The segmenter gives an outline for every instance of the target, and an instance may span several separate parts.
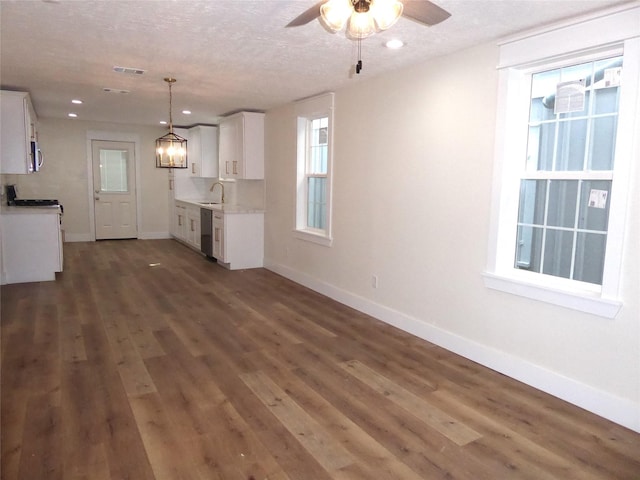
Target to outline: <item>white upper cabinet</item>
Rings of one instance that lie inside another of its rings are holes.
[[[220,120],[219,141],[219,173],[221,178],[238,179],[264,179],[264,113],[240,112]]]
[[[190,175],[196,177],[215,178],[219,177],[218,162],[218,127],[212,126],[197,125],[188,130],[188,144],[187,142],[189,170]]]
[[[42,163],[42,156],[38,149],[36,125],[37,119],[29,95],[25,92],[1,91],[0,104],[1,117],[0,122],[0,130],[1,134],[0,143],[0,173],[7,174],[25,174],[35,172]]]

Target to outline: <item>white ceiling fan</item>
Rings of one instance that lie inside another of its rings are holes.
[[[346,28],[347,37],[360,41],[378,32],[390,28],[402,15],[419,23],[430,26],[440,23],[449,17],[450,13],[428,0],[322,0],[303,12],[285,26],[294,27],[305,25],[318,18],[327,29],[334,33]],[[362,66],[359,47],[359,57],[356,66],[356,73],[360,73]]]

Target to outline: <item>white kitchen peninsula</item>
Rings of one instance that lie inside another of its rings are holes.
[[[55,272],[62,272],[63,266],[63,248],[61,224],[61,208],[57,206],[31,207],[11,207],[3,206],[0,213],[2,248],[2,260],[1,283],[7,284],[55,280]]]

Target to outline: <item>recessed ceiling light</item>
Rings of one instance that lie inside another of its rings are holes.
[[[75,118],[77,118],[78,115],[75,113],[68,113],[68,117]]]
[[[393,39],[388,41],[385,44],[386,47],[390,49],[399,49],[403,47],[405,43],[401,40],[397,39]]]
[[[183,110],[182,113],[186,115],[190,115],[192,112],[189,110]]]
[[[79,99],[72,99],[71,103],[76,104],[83,104],[83,101]]]
[[[168,122],[163,120],[163,121],[158,122],[162,125],[167,125],[168,123]]]

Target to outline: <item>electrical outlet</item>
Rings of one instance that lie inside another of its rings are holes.
[[[378,288],[378,276],[376,275],[372,275],[371,282],[371,284],[374,289]]]

